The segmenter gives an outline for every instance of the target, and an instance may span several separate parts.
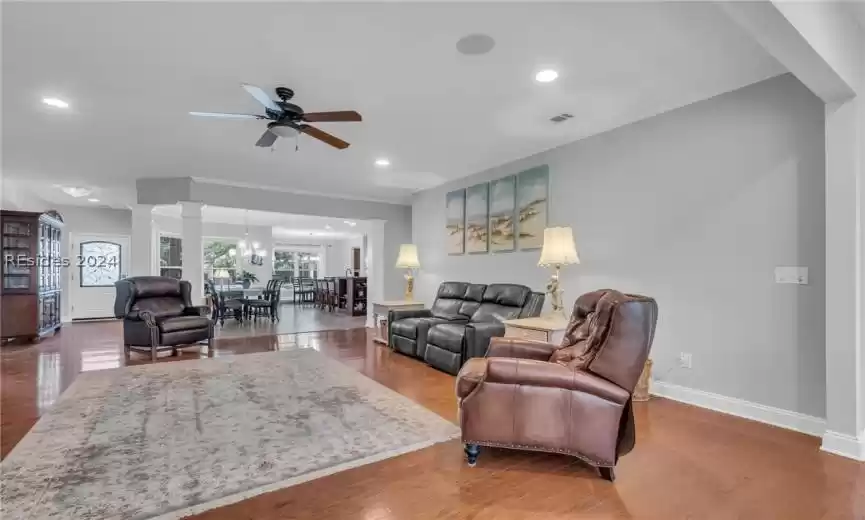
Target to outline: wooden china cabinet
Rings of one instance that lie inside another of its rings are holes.
[[[2,251],[3,259],[0,275],[2,282],[0,286],[0,333],[3,341],[19,338],[32,341],[57,331],[61,325],[61,275],[65,265],[61,250],[61,240],[63,229],[63,218],[55,211],[42,213],[2,210],[0,214],[0,231],[2,235]]]

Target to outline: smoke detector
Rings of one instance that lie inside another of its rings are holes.
[[[556,123],[560,123],[568,120],[574,117],[572,114],[568,113],[563,113],[550,118],[550,121]]]

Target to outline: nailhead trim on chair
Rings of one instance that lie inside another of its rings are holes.
[[[571,456],[579,459],[595,467],[616,467],[614,465],[598,462],[578,453],[566,450],[550,449],[545,447],[517,444],[509,444],[484,441],[463,440],[463,444],[474,444],[491,447],[525,450],[530,451],[561,454]]]

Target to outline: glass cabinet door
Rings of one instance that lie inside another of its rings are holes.
[[[32,288],[35,254],[33,247],[34,221],[21,221],[8,217],[3,220],[2,232],[3,278],[3,291],[18,292],[27,292]]]

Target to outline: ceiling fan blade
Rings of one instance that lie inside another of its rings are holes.
[[[243,88],[266,108],[278,112],[282,112],[282,111],[264,90],[257,86],[246,84],[242,84],[242,88]]]
[[[258,141],[256,142],[255,146],[268,148],[272,146],[278,137],[278,136],[269,130],[266,130],[262,135]]]
[[[226,118],[235,119],[267,119],[267,117],[261,115],[243,114],[221,113],[199,112],[189,112],[190,115],[204,117]]]
[[[305,113],[302,118],[303,120],[311,122],[357,122],[362,121],[362,117],[357,111],[332,111],[328,112],[319,112]]]
[[[339,149],[344,149],[350,146],[350,144],[328,133],[309,125],[299,125],[298,128],[299,131]]]

